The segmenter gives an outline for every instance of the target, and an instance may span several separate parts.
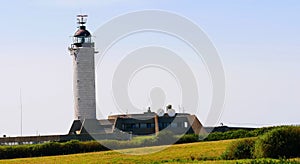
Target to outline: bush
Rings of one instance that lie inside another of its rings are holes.
[[[81,150],[82,146],[81,148],[80,143],[78,140],[74,140],[64,143],[61,144],[61,149],[62,149],[61,151],[65,154],[72,154],[77,153],[83,151]]]
[[[256,137],[262,135],[275,128],[279,128],[277,127],[271,126],[273,127],[268,127],[258,128],[254,130],[248,132],[251,133],[249,135],[253,137]]]
[[[300,157],[300,127],[292,126],[288,126],[290,127],[282,127],[276,128],[266,133],[258,139],[257,143],[255,145],[255,149],[254,153],[255,157],[262,158],[260,157],[279,158],[285,158]]]
[[[248,139],[244,139],[238,140],[232,143],[226,150],[222,155],[221,158],[224,159],[228,160],[237,159],[248,159],[253,157],[253,151],[255,143],[256,138],[246,138]]]
[[[61,149],[62,147],[60,143],[56,142],[48,142],[50,143],[41,144],[43,145],[38,145],[37,149],[36,150],[37,152],[35,153],[38,153],[38,156],[42,156],[57,155],[61,154]]]
[[[96,141],[92,141],[88,142],[81,142],[80,145],[80,149],[82,153],[88,152],[103,151],[107,150],[109,149],[105,147],[98,142]]]
[[[225,132],[214,132],[209,134],[207,138],[205,138],[205,141],[211,141],[222,140],[233,139],[242,138],[251,137],[255,137],[254,133],[251,133],[251,131],[242,129],[238,129],[240,130],[232,130]]]
[[[183,135],[176,143],[176,144],[187,143],[198,142],[199,140],[199,135],[193,134],[185,134],[187,135]]]

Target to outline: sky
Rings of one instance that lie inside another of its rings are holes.
[[[300,68],[300,2],[296,0],[275,1],[269,0],[230,0],[192,1],[166,0],[162,1],[130,0],[120,0],[104,1],[88,0],[84,1],[74,0],[51,0],[40,1],[36,0],[22,1],[11,0],[1,4],[0,9],[2,23],[0,27],[1,35],[0,72],[1,76],[0,89],[0,135],[15,136],[21,135],[21,111],[20,94],[22,98],[22,135],[35,135],[66,134],[71,126],[74,116],[72,82],[72,59],[67,49],[72,42],[72,36],[76,30],[76,15],[82,13],[89,15],[87,27],[92,33],[102,25],[121,14],[144,10],[157,10],[168,11],[183,16],[198,25],[208,36],[218,51],[224,67],[226,82],[226,98],[222,114],[217,122],[230,126],[242,126],[259,127],[266,126],[300,124],[300,76],[299,72]],[[136,35],[119,43],[122,48],[134,47],[137,39],[143,40],[144,36],[158,38],[155,34]],[[100,105],[100,109],[107,109],[114,104],[107,103]],[[105,63],[108,68],[115,68],[116,61]],[[148,106],[147,102],[134,100],[140,106]],[[204,99],[202,104],[209,104],[210,99]],[[122,53],[123,49],[115,49],[115,53]],[[200,113],[198,117],[202,120],[206,118]],[[165,41],[161,44],[167,44],[168,36],[165,36]],[[132,82],[138,86],[138,79]],[[160,76],[168,76],[163,72]],[[143,43],[148,43],[145,37]],[[103,92],[101,98],[107,94]]]

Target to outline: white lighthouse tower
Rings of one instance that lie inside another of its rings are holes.
[[[73,78],[74,102],[75,114],[75,120],[79,120],[82,122],[87,119],[96,119],[96,110],[95,87],[95,74],[94,57],[95,53],[94,44],[91,39],[91,34],[86,28],[85,24],[86,24],[87,15],[77,15],[78,30],[75,33],[73,37],[73,42],[69,48],[71,54],[73,58],[73,65],[74,69]]]

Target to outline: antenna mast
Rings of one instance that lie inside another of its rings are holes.
[[[87,21],[87,17],[89,16],[85,15],[77,15],[77,24],[79,24],[79,26],[84,26],[84,23],[85,25]]]
[[[20,87],[20,115],[21,113],[20,118],[20,123],[21,137],[22,135],[23,127],[22,123],[23,121],[23,117],[22,104],[22,91]]]

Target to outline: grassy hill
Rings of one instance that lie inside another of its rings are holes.
[[[201,142],[186,144],[182,144],[174,145],[167,147],[157,146],[153,147],[139,148],[128,149],[117,151],[108,151],[88,153],[77,154],[56,156],[43,157],[29,158],[16,159],[4,160],[0,160],[0,163],[53,163],[106,163],[162,163],[166,162],[175,163],[196,163],[200,162],[207,163],[229,163],[246,162],[250,163],[252,160],[248,160],[226,161],[218,160],[220,156],[225,150],[227,146],[235,140],[225,140],[221,141]],[[144,154],[147,152],[149,152],[162,149],[162,148],[166,148],[161,151],[155,153],[143,155],[130,155],[127,153],[134,154]],[[268,159],[255,160],[258,161],[273,161],[275,162],[280,160]],[[300,158],[298,158],[297,161],[300,162]]]

